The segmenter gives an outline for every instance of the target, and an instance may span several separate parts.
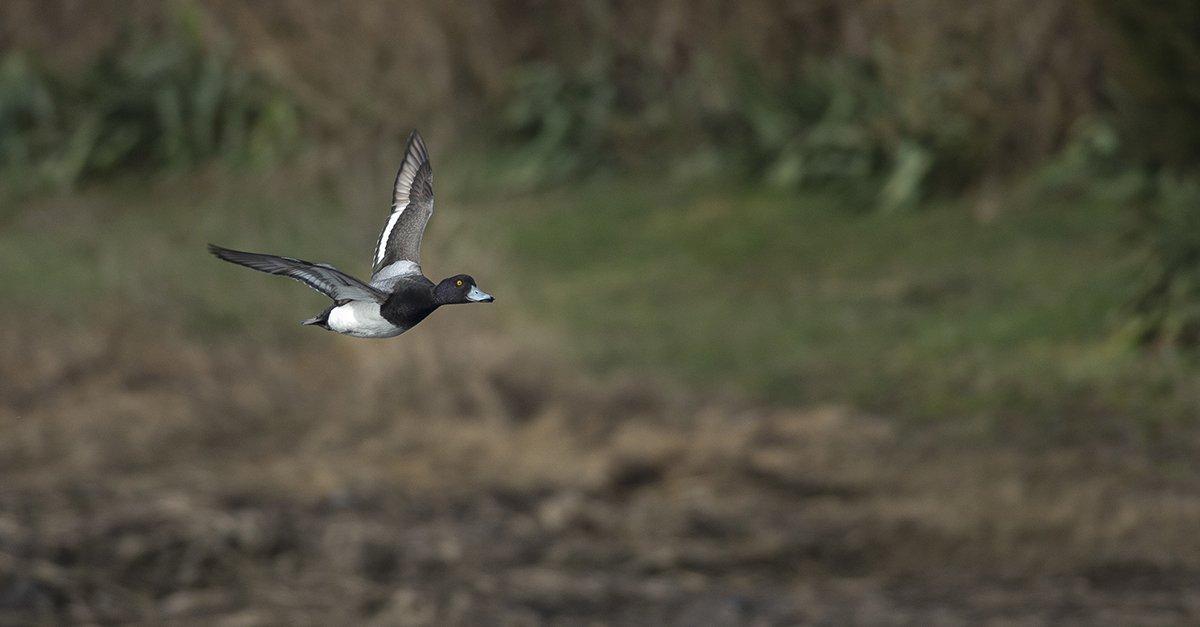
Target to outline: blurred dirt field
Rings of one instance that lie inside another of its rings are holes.
[[[1193,3],[1121,0],[610,2],[104,0],[3,0],[0,16],[0,625],[1200,625],[1200,286],[1198,93],[1200,16]],[[295,325],[328,304],[301,287],[214,261],[205,242],[326,262],[360,275],[386,216],[405,136],[416,126],[428,140],[437,173],[438,212],[425,239],[422,267],[432,279],[469,271],[497,303],[442,311],[393,341],[358,341]]]
[[[329,351],[266,352],[244,343],[200,344],[172,332],[82,331],[56,335],[34,321],[11,318],[0,329],[5,358],[0,369],[0,623],[330,624],[345,621],[385,624],[1188,624],[1200,620],[1200,503],[1195,466],[1186,460],[1161,472],[1128,452],[1096,449],[1040,452],[956,444],[954,434],[898,431],[885,421],[837,407],[766,411],[729,401],[689,398],[655,382],[577,377],[545,347],[521,345],[443,317],[393,343],[339,342]]]

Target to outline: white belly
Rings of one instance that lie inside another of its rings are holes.
[[[389,322],[381,316],[379,303],[364,301],[352,301],[331,310],[328,317],[328,327],[337,332],[357,337],[372,338],[382,338],[393,337],[405,331]]]

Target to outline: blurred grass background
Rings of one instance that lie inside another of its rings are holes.
[[[0,406],[11,460],[0,542],[0,609],[6,616],[117,620],[247,614],[254,620],[295,616],[269,587],[237,602],[195,595],[239,579],[179,580],[198,563],[155,556],[169,583],[151,592],[136,578],[102,595],[80,583],[110,560],[72,534],[42,542],[34,531],[87,518],[37,489],[118,505],[170,487],[188,499],[205,498],[292,503],[284,520],[329,525],[319,504],[356,491],[428,504],[425,489],[459,491],[471,507],[500,489],[500,506],[435,526],[508,524],[526,508],[566,508],[585,518],[627,511],[626,482],[653,486],[648,511],[677,512],[684,556],[704,524],[788,535],[813,528],[769,513],[813,496],[889,489],[885,462],[909,469],[901,503],[852,501],[825,521],[832,554],[788,553],[712,573],[685,560],[660,567],[673,600],[622,597],[621,583],[643,577],[647,546],[587,569],[612,575],[599,583],[516,572],[507,596],[466,575],[477,595],[456,606],[445,580],[409,590],[404,547],[377,578],[373,557],[345,572],[305,567],[355,591],[314,604],[336,616],[351,597],[362,616],[422,615],[441,622],[502,615],[514,620],[629,619],[615,608],[640,607],[667,622],[712,613],[690,593],[721,597],[771,583],[730,620],[801,621],[996,616],[987,584],[962,598],[899,555],[932,551],[971,577],[1011,581],[1004,612],[1038,621],[1069,605],[1081,621],[1193,619],[1200,554],[1182,535],[1200,497],[1193,460],[1200,438],[1200,11],[1195,3],[871,1],[467,3],[12,2],[0,5],[0,267],[8,359]],[[439,208],[426,240],[430,276],[468,271],[499,298],[496,307],[446,311],[387,347],[358,345],[294,325],[322,305],[320,296],[217,266],[203,255],[204,241],[322,260],[362,275],[405,135],[420,127],[434,153]],[[743,513],[715,508],[699,523],[681,491],[784,481]],[[776,604],[789,588],[880,576],[880,589],[840,589],[840,614]],[[1141,498],[1162,499],[1107,532],[1088,526],[1106,511],[1142,508]],[[1082,598],[1054,597],[1055,573],[1087,579]],[[219,451],[252,478],[215,475],[207,452]],[[409,518],[346,506],[385,528]],[[657,534],[653,515],[623,531],[644,540]],[[456,480],[418,465],[476,465]],[[411,541],[359,530],[365,548]],[[254,553],[235,571],[256,582],[264,558]],[[484,555],[473,563],[524,569],[525,560]],[[1076,549],[1057,560],[1044,557],[1065,535]],[[750,477],[706,474],[713,459]],[[171,541],[190,547],[211,537],[205,529]],[[826,445],[849,456],[800,461]],[[354,469],[328,470],[348,456],[372,460]],[[545,556],[532,562],[559,575],[566,567]],[[1112,593],[1136,581],[1150,597]],[[894,531],[906,524],[929,527],[926,537]],[[298,543],[300,557],[337,550]],[[590,533],[603,541],[613,529],[593,520]],[[978,564],[1002,556],[999,574]],[[96,546],[115,542],[101,524]],[[282,533],[272,518],[257,533]]]

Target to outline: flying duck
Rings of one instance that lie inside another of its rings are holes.
[[[332,299],[334,303],[320,314],[301,323],[356,337],[371,338],[395,337],[415,326],[441,305],[478,302],[494,302],[494,297],[480,290],[472,276],[464,274],[452,276],[436,284],[422,274],[419,254],[422,235],[434,208],[432,173],[428,151],[419,133],[414,130],[408,138],[403,161],[395,179],[391,212],[378,240],[373,261],[373,269],[369,284],[324,263],[314,263],[294,258],[233,250],[209,244],[207,249],[218,258],[259,271],[288,277],[299,281]]]

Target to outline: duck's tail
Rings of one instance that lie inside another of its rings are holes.
[[[330,313],[336,304],[328,308],[318,315],[301,322],[302,325],[314,325],[329,330],[328,319]]]

